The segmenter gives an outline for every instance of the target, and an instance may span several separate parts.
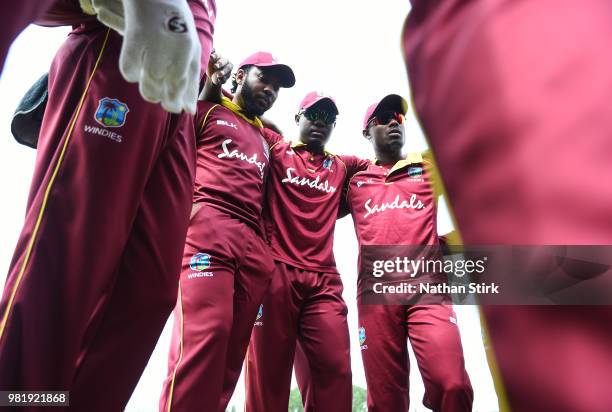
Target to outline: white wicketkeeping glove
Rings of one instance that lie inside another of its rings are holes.
[[[121,73],[128,82],[139,83],[139,90],[145,100],[155,103],[161,102],[162,107],[170,112],[179,113],[183,110],[195,114],[197,97],[199,90],[201,48],[195,25],[193,16],[185,0],[123,0],[125,19],[123,34],[124,38],[119,63]],[[91,0],[95,3],[112,0]]]
[[[92,15],[96,15],[97,19],[105,25],[122,34],[123,34],[125,25],[123,0],[79,0],[82,10],[86,13]]]

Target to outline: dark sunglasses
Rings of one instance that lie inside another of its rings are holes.
[[[330,125],[336,122],[336,115],[335,113],[319,109],[312,109],[308,108],[302,113],[308,120],[312,122],[321,121],[327,125]]]
[[[380,125],[385,125],[391,122],[392,120],[396,120],[400,124],[404,124],[404,115],[400,113],[394,112],[384,112],[377,115],[369,120],[368,124],[377,126]]]

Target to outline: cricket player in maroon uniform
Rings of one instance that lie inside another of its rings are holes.
[[[259,52],[250,56],[241,63],[235,77],[236,91],[232,101],[224,97],[220,104],[199,101],[197,121],[197,162],[194,204],[185,247],[169,360],[168,374],[160,400],[160,412],[205,410],[224,412],[240,374],[255,319],[274,270],[274,266],[264,239],[261,217],[265,183],[269,168],[270,150],[262,135],[262,124],[259,117],[272,106],[281,87],[293,87],[295,80],[292,70],[276,61],[269,53]]]
[[[609,1],[495,0],[465,2],[458,0],[442,1],[412,0],[413,8],[405,24],[404,45],[415,107],[436,158],[464,244],[475,245],[575,245],[612,244],[612,193],[608,184],[612,180],[610,132],[612,128],[612,108],[607,99],[612,92],[611,9]],[[612,309],[608,307],[515,307],[483,306],[484,319],[503,385],[498,391],[503,410],[608,412],[612,404],[612,354]]]
[[[195,145],[193,115],[170,115],[159,105],[143,101],[137,85],[125,82],[118,70],[121,36],[80,11],[79,1],[65,2],[57,9],[52,8],[41,19],[46,23],[72,21],[76,26],[54,58],[49,75],[49,98],[40,133],[37,156],[24,224],[9,271],[0,306],[0,390],[70,390],[70,407],[76,410],[123,410],[142,372],[176,300],[181,255],[188,223],[194,177]],[[191,1],[188,6],[179,2],[146,14],[147,18],[153,18],[156,12],[172,11],[188,31],[179,33],[188,48],[192,35],[206,53],[210,52],[215,8],[207,9],[200,1]],[[151,36],[163,43],[168,36],[175,45],[174,32],[162,24]],[[209,56],[202,55],[205,68]],[[191,12],[198,23],[196,32]]]
[[[333,235],[343,187],[348,178],[358,171],[367,167],[367,162],[352,156],[339,156],[326,151],[325,147],[335,126],[338,109],[332,97],[311,91],[302,101],[295,119],[300,131],[300,140],[294,143],[283,140],[281,136],[266,129],[266,136],[271,149],[271,175],[268,183],[265,218],[267,235],[276,270],[253,331],[247,362],[247,389],[246,410],[253,412],[287,411],[288,406],[292,369],[297,343],[304,353],[311,375],[312,395],[305,399],[305,410],[351,411],[352,397],[349,338],[346,316],[347,308],[342,296],[343,287],[333,254]]]
[[[364,286],[359,278],[358,289],[359,338],[368,389],[368,411],[409,411],[409,362],[406,340],[410,339],[425,386],[424,405],[434,411],[471,411],[473,394],[469,378],[465,370],[461,342],[455,314],[451,304],[427,305],[382,305],[364,304],[361,298]],[[364,136],[372,143],[377,160],[364,171],[357,173],[348,183],[347,204],[350,209],[360,247],[366,245],[439,245],[436,220],[438,195],[435,171],[431,163],[418,152],[403,156],[404,136],[404,117],[407,107],[406,101],[398,95],[391,94],[369,107],[364,118]]]

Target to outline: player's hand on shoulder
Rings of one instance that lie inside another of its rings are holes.
[[[278,136],[278,140],[282,140],[284,135],[283,134],[282,130],[272,121],[269,118],[261,116],[260,119],[265,128],[269,130],[271,136],[275,134],[277,138]]]
[[[233,65],[230,61],[219,54],[213,49],[211,52],[210,58],[207,70],[207,74],[213,84],[219,86],[224,84],[230,77],[233,69]]]
[[[124,39],[119,64],[121,73],[128,82],[138,83],[141,96],[149,102],[160,103],[165,110],[178,114],[183,110],[194,114],[196,110],[196,102],[199,90],[200,72],[201,48],[192,13],[185,0],[123,0],[125,13]]]

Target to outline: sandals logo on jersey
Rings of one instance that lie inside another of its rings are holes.
[[[99,101],[99,104],[95,114],[95,120],[104,127],[122,127],[125,123],[127,114],[129,111],[128,105],[116,99],[105,97]]]
[[[263,304],[261,304],[258,311],[254,325],[255,326],[263,326],[263,321],[259,320],[263,317]]]
[[[293,184],[299,186],[306,186],[325,193],[332,193],[336,192],[336,187],[330,184],[328,180],[321,182],[321,178],[318,174],[314,180],[308,177],[302,177],[297,174],[295,168],[288,167],[286,170],[287,173],[285,178],[281,180],[281,183],[286,184],[284,183]],[[313,174],[316,170],[309,169]]]
[[[418,177],[423,175],[423,168],[419,166],[411,166],[413,167],[409,167],[407,171],[409,177]]]
[[[410,209],[421,210],[426,207],[424,203],[417,198],[416,194],[412,194],[409,200],[401,199],[399,194],[391,202],[373,203],[373,198],[369,198],[365,203],[364,206],[367,213],[363,217],[364,219],[370,216],[378,213],[382,213],[388,210],[401,209]]]
[[[359,327],[358,332],[359,343],[360,345],[361,350],[369,349],[368,348],[368,346],[364,344],[366,340],[366,336],[365,327],[361,326],[363,327]]]
[[[260,160],[257,153],[255,153],[249,156],[249,155],[242,152],[237,149],[230,150],[230,148],[233,143],[233,139],[226,139],[222,144],[222,152],[216,156],[221,159],[225,158],[230,159],[236,159],[243,162],[253,165],[258,169],[260,176],[263,181],[266,167],[266,162]]]

